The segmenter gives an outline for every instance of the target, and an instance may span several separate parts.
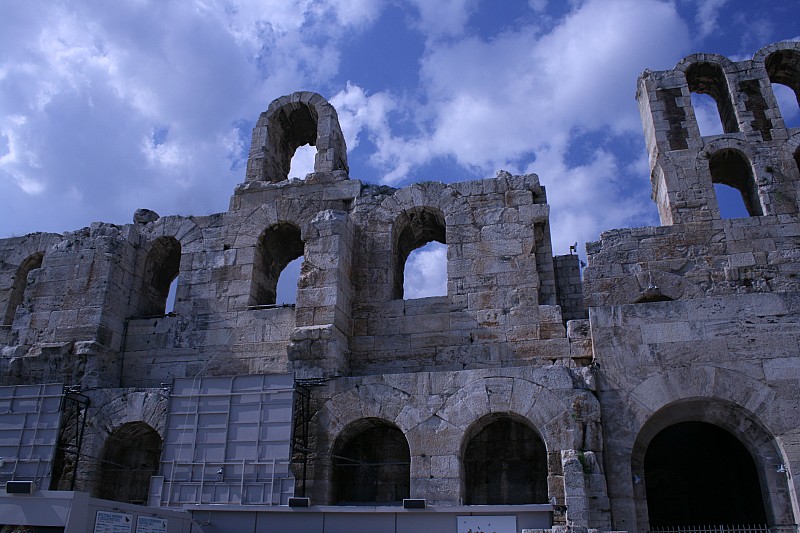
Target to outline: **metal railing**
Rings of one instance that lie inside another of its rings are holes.
[[[770,529],[767,525],[759,524],[751,525],[707,525],[685,526],[668,526],[651,528],[649,533],[769,533]]]

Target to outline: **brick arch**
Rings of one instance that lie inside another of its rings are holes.
[[[263,181],[276,183],[287,179],[292,157],[298,147],[308,144],[317,147],[314,168],[315,172],[329,172],[342,171],[346,174],[348,170],[346,145],[335,108],[317,93],[304,91],[281,97],[273,101],[265,112],[261,114],[253,132],[246,174],[246,182]]]

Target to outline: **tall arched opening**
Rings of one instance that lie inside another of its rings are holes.
[[[722,68],[717,64],[709,62],[698,62],[689,66],[685,73],[688,87],[690,92],[709,96],[715,101],[723,132],[728,133],[739,132],[739,127],[727,82]]]
[[[401,503],[403,499],[410,497],[410,450],[405,436],[399,428],[387,422],[377,419],[365,419],[354,423],[344,430],[335,443],[333,450],[333,504]]]
[[[131,422],[121,426],[110,434],[103,449],[100,466],[100,477],[96,492],[97,497],[110,500],[140,504],[146,504],[151,476],[157,475],[162,447],[162,440],[158,432],[144,422]]]
[[[726,430],[710,423],[691,421],[671,425],[657,434],[647,448],[644,463],[644,478],[646,489],[649,522],[651,527],[760,524],[766,525],[767,521],[757,469],[751,455],[742,443]]]
[[[485,421],[478,426],[466,443],[463,454],[464,482],[464,503],[468,505],[506,505],[544,503],[548,502],[547,477],[547,453],[544,443],[536,431],[527,424],[507,415]]]
[[[437,209],[426,207],[419,207],[403,211],[395,222],[393,233],[393,255],[394,271],[393,298],[400,299],[406,297],[404,290],[405,270],[407,261],[411,253],[432,242],[446,245],[446,226],[444,215]],[[443,265],[430,265],[429,268],[445,270],[445,279],[447,266],[445,251]]]
[[[652,530],[671,531],[675,528],[691,526],[731,526],[746,523],[774,527],[795,524],[787,474],[778,470],[784,460],[775,438],[754,415],[737,404],[724,399],[703,397],[679,400],[663,407],[651,415],[638,432],[631,451],[631,478],[638,525],[637,530],[643,531]]]
[[[43,253],[37,252],[25,259],[18,268],[14,276],[10,293],[8,298],[8,302],[3,319],[3,325],[12,325],[18,306],[24,301],[24,294],[27,287],[27,279],[30,272],[35,269],[41,268],[43,259]]]
[[[273,305],[279,303],[290,303],[277,301],[279,278],[289,264],[304,255],[304,245],[299,228],[292,223],[282,222],[271,226],[262,233],[258,241],[254,260],[250,294],[249,305],[254,306]]]
[[[756,184],[754,178],[751,165],[746,156],[737,150],[729,149],[724,149],[713,153],[709,159],[709,167],[712,181],[715,185],[721,185],[733,188],[738,191],[747,213],[751,216],[759,216],[763,214]],[[720,210],[724,214],[725,210],[720,205]]]
[[[143,279],[139,309],[139,316],[151,316],[162,315],[166,312],[167,300],[170,294],[170,288],[179,273],[181,256],[181,246],[178,240],[170,236],[164,236],[158,238],[153,242],[145,260]]]

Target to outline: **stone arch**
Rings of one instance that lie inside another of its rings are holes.
[[[629,479],[628,489],[634,501],[638,529],[646,531],[647,519],[646,493],[641,483],[643,459],[647,444],[662,429],[673,423],[692,420],[712,423],[725,429],[741,440],[756,461],[763,492],[770,503],[766,507],[770,525],[794,524],[793,512],[786,478],[775,477],[775,464],[785,464],[779,436],[793,431],[789,421],[782,414],[793,410],[786,402],[777,397],[774,391],[762,383],[737,371],[711,366],[693,366],[657,374],[642,382],[632,390],[626,403],[628,410],[616,416],[625,416],[630,427],[631,440],[627,446],[622,440],[617,443],[614,455],[629,455],[630,471],[620,471],[618,479]],[[793,465],[786,465],[790,471]]]
[[[258,238],[254,259],[249,300],[248,305],[253,306],[271,305],[276,304],[277,286],[280,275],[290,262],[304,255],[305,247],[300,228],[295,224],[288,222],[279,222],[266,228]]]
[[[536,428],[525,418],[512,413],[493,413],[474,422],[466,431],[461,453],[463,474],[462,491],[463,502],[467,505],[506,505],[544,503],[548,502],[548,466],[547,449]]]
[[[142,275],[142,283],[139,295],[139,302],[137,310],[138,316],[155,316],[164,314],[171,285],[180,272],[181,255],[182,251],[180,242],[173,236],[161,236],[152,241],[149,245],[144,261]]]
[[[144,422],[126,422],[110,433],[103,447],[100,465],[99,481],[95,490],[96,497],[129,503],[146,504],[148,495],[151,476],[156,475],[158,471],[163,440],[157,431]]]
[[[392,235],[393,250],[392,255],[394,268],[393,299],[402,299],[404,295],[404,269],[410,254],[415,250],[431,242],[437,242],[446,246],[446,226],[444,216],[439,209],[428,207],[416,207],[403,211],[398,215],[393,226]]]
[[[264,181],[276,183],[287,179],[292,157],[298,147],[308,144],[317,147],[314,168],[315,172],[329,172],[342,171],[346,174],[348,170],[346,147],[335,108],[320,95],[312,92],[297,92],[277,99],[269,105],[267,111],[261,114],[253,132],[251,147],[246,174],[246,181]]]
[[[620,277],[608,292],[608,297],[600,305],[619,305],[688,299],[698,297],[704,294],[700,288],[694,284],[688,282],[683,276],[658,269],[650,268],[632,275]]]
[[[719,428],[715,442],[721,448],[716,451],[716,461],[722,461],[728,456],[740,458],[723,465],[730,470],[723,473],[718,463],[708,464],[693,477],[693,483],[708,490],[724,491],[726,487],[714,482],[709,476],[723,476],[724,485],[735,485],[737,476],[760,484],[760,491],[750,496],[750,504],[755,503],[760,509],[750,511],[748,521],[756,520],[759,512],[765,512],[769,525],[784,525],[793,522],[790,500],[785,476],[775,474],[775,465],[783,463],[780,451],[774,439],[753,413],[730,401],[707,397],[692,397],[671,403],[654,412],[641,428],[636,437],[631,455],[631,469],[633,474],[634,496],[640,527],[645,523],[654,526],[669,525],[662,523],[650,523],[650,519],[658,519],[657,509],[649,510],[647,490],[648,482],[647,473],[654,475],[652,463],[656,460],[650,452],[652,443],[658,442],[662,448],[665,444],[658,440],[671,432],[678,432],[677,438],[693,440],[689,435],[699,433],[709,440],[714,433],[713,428]],[[734,513],[729,513],[731,522],[740,522],[742,518]],[[742,472],[732,477],[729,471],[738,467],[743,468]],[[728,440],[739,444],[741,451],[736,449],[736,444],[726,444],[726,434]],[[715,509],[706,509],[706,515],[713,516]],[[706,502],[708,507],[712,507],[714,502]],[[752,502],[753,497],[764,501]],[[685,457],[684,461],[691,461],[691,457]],[[673,472],[674,477],[681,472]],[[697,515],[697,511],[687,513]]]
[[[768,76],[771,83],[777,83],[788,86],[794,93],[800,106],[800,45],[796,42],[787,42],[789,41],[774,44],[764,48],[755,55],[754,59],[762,60]]]
[[[735,104],[738,100],[735,91],[731,89],[727,76],[734,66],[732,62],[724,56],[713,54],[693,54],[680,61],[676,66],[676,70],[683,73],[690,93],[707,94],[716,102],[720,119],[725,133],[732,133],[740,131],[739,121],[736,112]]]
[[[41,268],[44,256],[44,252],[35,252],[26,258],[18,267],[13,277],[13,281],[8,295],[6,308],[2,324],[8,326],[12,325],[16,313],[17,307],[24,301],[24,295],[28,281],[28,276],[32,270]]]
[[[740,148],[723,148],[709,152],[708,163],[708,170],[712,184],[722,184],[739,191],[746,209],[750,216],[760,216],[764,214],[758,186],[756,182],[754,169],[750,158]]]
[[[332,467],[333,503],[399,503],[405,498],[410,497],[410,470],[411,460],[408,442],[402,431],[395,424],[379,418],[362,418],[351,423],[343,429],[335,439],[332,449]]]

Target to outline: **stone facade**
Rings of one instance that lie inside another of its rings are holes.
[[[235,189],[228,212],[207,216],[163,216],[140,209],[130,225],[99,224],[66,234],[35,234],[0,241],[1,385],[64,383],[90,400],[78,464],[72,455],[62,457],[54,487],[69,485],[108,497],[106,464],[122,461],[108,449],[126,439],[164,437],[168,385],[173,379],[291,372],[310,393],[306,469],[295,471],[298,487],[315,502],[331,505],[362,496],[343,480],[347,459],[391,456],[391,468],[368,471],[379,483],[372,496],[426,498],[428,505],[554,503],[556,522],[575,529],[645,531],[662,521],[652,510],[658,483],[649,451],[669,429],[696,422],[724,429],[749,452],[757,475],[764,521],[775,530],[795,531],[800,517],[797,476],[800,471],[800,285],[800,203],[800,130],[785,128],[770,84],[788,84],[800,96],[800,43],[777,43],[740,62],[703,54],[689,56],[670,71],[643,73],[637,91],[651,165],[651,179],[663,226],[608,231],[587,247],[588,265],[581,276],[578,255],[553,257],[546,195],[537,175],[513,176],[501,170],[494,179],[448,184],[426,182],[398,189],[349,180],[346,149],[335,109],[318,94],[301,92],[274,101],[255,126],[245,181]],[[410,252],[433,240],[447,245],[447,296],[403,299],[403,267]],[[691,103],[691,92],[707,93],[716,99],[726,134],[701,138]],[[712,184],[721,183],[740,190],[751,218],[721,220]],[[278,275],[291,260],[304,256],[294,306],[274,305]],[[292,154],[304,143],[317,147],[315,171],[303,180],[287,179]],[[173,312],[165,314],[166,294],[175,276],[179,279]]]

